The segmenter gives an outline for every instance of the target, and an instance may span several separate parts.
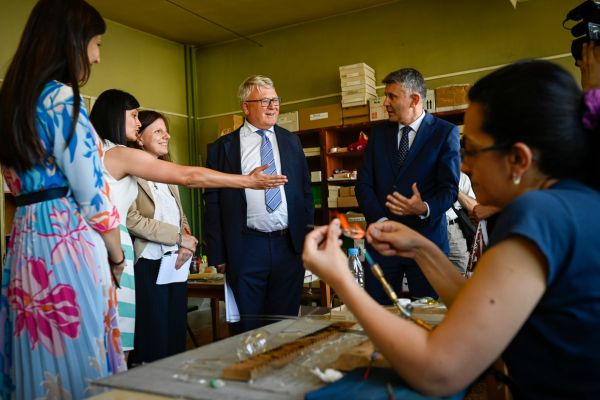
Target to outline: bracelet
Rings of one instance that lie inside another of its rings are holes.
[[[125,261],[125,255],[123,249],[122,251],[122,258],[120,262],[113,262],[108,256],[108,261],[110,266],[114,266],[123,264]]]

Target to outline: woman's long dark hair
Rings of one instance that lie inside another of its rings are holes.
[[[71,85],[73,90],[74,104],[72,119],[67,145],[73,136],[81,105],[79,86],[87,82],[90,74],[90,63],[87,53],[88,43],[93,37],[104,33],[106,29],[105,23],[99,12],[83,0],[40,0],[34,7],[28,20],[15,55],[7,71],[0,93],[0,164],[21,171],[27,170],[44,158],[44,151],[36,127],[36,108],[39,96],[47,83],[54,80]]]
[[[125,112],[139,108],[140,104],[134,96],[128,93],[118,89],[108,89],[100,94],[94,104],[90,115],[90,119],[99,136],[104,140],[108,140],[116,144],[127,145],[125,117]]]
[[[558,65],[547,61],[533,60],[525,60],[504,67],[479,80],[469,91],[470,100],[481,105],[484,111],[482,130],[493,137],[495,143],[509,146],[517,142],[523,142],[539,153],[538,163],[539,169],[550,177],[558,179],[571,178],[582,180],[598,188],[598,159],[596,155],[599,133],[584,129],[582,118],[584,109],[582,91],[571,74]]]

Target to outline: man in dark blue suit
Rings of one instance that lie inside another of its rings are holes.
[[[279,173],[287,176],[289,182],[282,187],[263,190],[241,189],[207,189],[204,196],[206,205],[204,218],[209,264],[224,267],[227,281],[233,292],[241,318],[240,323],[233,328],[239,333],[259,327],[270,321],[263,317],[269,315],[298,315],[302,291],[304,273],[301,256],[305,236],[313,222],[314,209],[307,164],[299,138],[294,134],[276,125],[280,100],[270,79],[263,76],[251,76],[241,84],[238,95],[246,118],[244,124],[237,130],[218,139],[209,149],[207,167],[224,172],[246,174],[261,165],[270,164],[264,173]]]
[[[389,219],[401,222],[429,238],[447,253],[449,249],[445,213],[457,198],[460,166],[459,143],[459,133],[457,127],[426,112],[423,107],[426,90],[424,79],[416,69],[405,68],[388,74],[384,81],[386,98],[384,104],[389,114],[389,120],[373,127],[365,151],[356,186],[356,197],[368,223]],[[368,250],[380,265],[386,277],[397,293],[401,292],[403,275],[407,278],[410,295],[414,297],[437,296],[414,261],[400,257],[383,257],[368,245]],[[365,287],[369,294],[383,305],[390,303],[381,286],[369,271],[365,276]]]

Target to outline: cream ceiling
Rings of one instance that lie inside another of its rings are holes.
[[[260,42],[251,36],[264,32],[292,25],[316,20],[396,2],[401,0],[88,0],[106,18],[149,33],[181,43],[202,46],[223,42],[242,37],[258,46]]]

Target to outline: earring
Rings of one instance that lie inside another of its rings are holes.
[[[521,176],[520,176],[515,173],[515,174],[512,175],[512,181],[514,185],[519,185],[521,181]]]

